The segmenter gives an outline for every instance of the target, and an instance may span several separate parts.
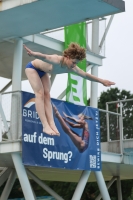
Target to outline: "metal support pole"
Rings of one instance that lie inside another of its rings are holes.
[[[15,46],[13,62],[13,66],[12,83],[12,91],[19,90],[21,90],[21,83],[22,65],[22,57],[23,45],[23,41],[24,40],[20,39],[16,41]],[[19,99],[19,94],[17,93],[13,93],[12,96],[11,113],[11,123],[10,127],[11,135],[12,139],[17,139],[18,137],[19,128],[20,122],[19,120],[21,111],[20,105],[18,105]]]
[[[22,64],[22,55],[23,45],[23,41],[24,40],[20,39],[16,41],[14,54],[13,65],[12,84],[12,91],[21,90],[21,82]],[[26,200],[33,200],[35,199],[29,182],[25,169],[22,163],[22,160],[19,154],[17,153],[12,153],[11,155],[14,163],[21,186]],[[22,129],[21,124],[21,105],[19,105],[20,99],[20,93],[16,93],[16,92],[12,94],[12,102],[11,107],[12,105],[11,116],[11,131],[12,139],[16,139],[19,137],[18,134]]]
[[[90,171],[83,171],[83,172],[77,186],[75,190],[74,194],[72,198],[72,200],[80,200],[85,187],[87,182],[90,175]]]
[[[92,21],[92,52],[96,53],[97,55],[99,52],[99,19],[96,19]],[[96,82],[91,82],[91,90],[90,101],[90,105],[93,107],[97,107],[97,101],[98,87],[98,83]],[[91,74],[96,75],[94,76],[98,76],[98,66],[93,66],[91,69]]]
[[[12,82],[11,80],[6,86],[4,86],[0,92],[1,93],[5,92],[5,90],[6,90],[11,86]]]
[[[50,194],[57,200],[63,200],[63,198],[61,197],[56,193],[48,186],[43,182],[36,176],[30,171],[27,169],[27,172],[30,177],[37,183],[39,184],[37,185],[39,185]]]
[[[6,184],[4,190],[3,191],[0,199],[3,200],[7,200],[11,191],[12,188],[16,179],[16,173],[14,169],[11,171],[11,172]]]
[[[63,99],[63,98],[66,94],[66,90],[65,90],[56,98],[59,99]]]
[[[9,168],[4,168],[2,172],[0,174],[0,188],[3,184],[8,178],[11,172],[11,169]]]
[[[105,182],[103,178],[103,176],[100,170],[99,172],[95,172],[95,174],[97,181],[101,194],[101,195],[103,199],[104,200],[110,200],[110,197],[106,186]]]
[[[118,177],[114,177],[108,182],[107,186],[108,190],[114,182],[117,178]],[[100,193],[95,200],[100,200],[102,197]]]
[[[20,183],[24,194],[25,200],[35,200],[32,190],[31,186],[28,179],[25,169],[22,163],[21,157],[20,157],[19,153],[12,153],[12,157],[15,167]]]
[[[110,140],[109,126],[109,113],[106,113],[106,117],[107,129],[107,142],[111,141]],[[106,110],[109,111],[109,106],[107,102],[106,105]]]
[[[95,19],[94,21],[93,19],[92,26],[92,50],[93,52],[98,54],[99,52],[99,19]],[[98,171],[99,172],[95,172],[95,174],[99,188],[102,196],[103,200],[110,200],[109,194],[108,193],[107,188],[105,184],[105,181],[104,181],[102,173]],[[91,91],[90,106],[97,108],[97,103],[98,87],[98,83],[94,82],[92,82],[91,85]],[[96,66],[94,67],[93,67],[91,71],[93,75],[98,76],[98,67]]]
[[[117,177],[117,186],[118,196],[118,200],[122,200],[122,195],[121,186],[121,182],[120,177]]]
[[[106,29],[105,30],[104,34],[101,41],[99,46],[100,48],[101,49],[105,40],[110,27],[114,17],[114,15],[111,16]]]

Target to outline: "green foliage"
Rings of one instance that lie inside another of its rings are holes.
[[[131,196],[127,198],[129,199],[127,200],[133,200],[133,188],[132,186],[131,192]]]
[[[133,94],[132,95],[129,91],[123,90],[121,91],[117,88],[112,88],[108,90],[106,91],[108,92],[102,92],[100,97],[98,101],[98,108],[101,109],[106,110],[106,102],[118,101],[120,100],[133,99]],[[133,138],[133,100],[132,101],[124,102],[122,104],[123,123],[123,129],[124,137],[128,138],[126,139]],[[110,114],[109,115],[109,123],[110,139],[113,140],[118,140],[120,136],[119,133],[119,121],[117,116]],[[102,112],[100,112],[100,122],[101,138],[101,142],[107,141],[107,129],[106,114]],[[109,104],[109,111],[113,112],[117,113],[116,112],[120,113],[120,104],[112,103],[113,104]]]

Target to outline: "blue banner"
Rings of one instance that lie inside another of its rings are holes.
[[[93,108],[84,106],[75,105],[70,103],[55,99],[51,99],[53,110],[53,114],[55,122],[61,136],[53,136],[46,134],[42,132],[42,125],[38,115],[35,108],[35,95],[31,93],[26,92],[22,92],[22,138],[23,136],[22,145],[22,158],[24,165],[33,166],[37,166],[58,168],[78,170],[85,170],[100,171],[101,167],[101,159],[100,136],[99,112],[97,108]]]

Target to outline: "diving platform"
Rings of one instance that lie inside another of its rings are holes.
[[[45,53],[51,55],[51,54],[55,54],[62,55],[62,53],[64,49],[64,42],[60,41],[42,34],[35,34],[37,35],[33,35],[27,36],[22,38],[24,44],[27,45],[28,45],[28,47],[35,50],[35,51],[39,51],[45,54]],[[12,73],[13,67],[12,62],[13,64],[13,57],[15,46],[15,40],[11,39],[13,40],[8,41],[4,41],[0,43],[0,75],[1,77],[11,79],[12,77]],[[98,54],[94,53],[91,51],[87,50],[86,53],[87,66],[92,65],[102,66],[102,59],[106,58],[105,57]],[[22,73],[22,80],[26,80],[25,69],[26,64],[32,60],[30,59],[34,59],[33,57],[29,57],[26,52],[27,51],[23,50]]]
[[[113,18],[114,14],[120,13],[125,11],[125,2],[122,0],[84,0],[84,2],[79,0],[54,0],[31,0],[19,1],[8,0],[0,2],[0,77],[7,78],[11,81],[1,90],[0,97],[0,129],[3,125],[5,132],[3,136],[1,131],[0,137],[0,186],[6,181],[6,185],[1,195],[1,199],[7,200],[16,177],[18,177],[26,200],[34,200],[36,199],[29,182],[29,178],[31,178],[58,200],[63,200],[63,198],[58,196],[55,192],[45,186],[42,180],[78,182],[78,185],[73,196],[72,200],[79,200],[86,184],[86,182],[93,182],[97,181],[103,200],[110,200],[110,198],[104,181],[109,181],[110,185],[116,180],[118,180],[119,190],[118,200],[121,200],[121,193],[120,180],[133,179],[133,175],[132,171],[133,167],[133,155],[132,151],[133,147],[132,139],[124,139],[122,117],[122,113],[111,113],[107,110],[103,111],[107,117],[107,139],[105,142],[101,142],[101,153],[102,169],[98,172],[93,172],[81,170],[72,170],[33,166],[24,166],[22,163],[22,138],[21,99],[19,93],[21,90],[21,81],[27,79],[24,72],[25,66],[32,58],[27,55],[23,48],[23,44],[25,44],[33,50],[49,54],[61,54],[64,49],[64,42],[49,37],[44,34],[48,31],[84,21],[92,23],[92,47],[87,47],[86,53],[87,61],[87,71],[91,70],[93,75],[98,76],[98,66],[102,66],[102,61],[105,57],[99,54],[101,48],[104,42]],[[119,139],[115,140],[111,140],[109,128],[109,114],[114,114],[119,120],[120,124]],[[9,109],[10,117],[10,121],[6,117],[6,112],[2,106],[2,99],[6,92],[4,91],[12,84],[12,91],[8,93],[12,96],[12,100],[9,104],[9,97],[6,109]],[[111,15],[109,22],[104,32],[101,42],[97,43],[99,36],[99,21],[101,20],[110,15]],[[97,93],[98,89],[97,84],[92,84],[90,89],[91,105],[93,108],[97,107]],[[51,75],[52,84],[54,84],[54,75]],[[62,99],[65,95],[63,90],[63,92]]]
[[[19,37],[22,37],[39,33],[45,31],[61,27],[67,26],[73,24],[106,16],[111,15],[125,11],[125,2],[121,0],[84,0],[84,4],[81,0],[55,0],[54,2],[51,0],[33,0],[29,1],[29,0],[22,1],[20,0],[16,1],[10,0],[5,1],[1,1],[0,4],[0,40],[8,40]]]
[[[111,145],[108,143],[101,143],[101,149],[102,173],[105,181],[110,181],[115,175],[115,177],[120,176],[121,180],[133,179],[133,172],[132,174],[133,166],[133,154],[129,156],[129,154],[122,154],[124,155],[113,152],[108,152],[107,148],[105,152],[105,145],[107,146]],[[34,174],[41,180],[59,181],[72,182],[78,182],[82,173],[82,170],[72,170],[51,168],[43,167],[33,167],[31,166],[25,168],[29,170]],[[11,154],[12,153],[18,152],[21,157],[22,151],[22,145],[21,141],[14,141],[8,142],[10,141],[6,142],[2,142],[0,145],[0,166],[4,168],[14,168],[14,164],[12,159]],[[96,181],[94,173],[95,172],[91,172],[88,182],[94,182]],[[123,146],[127,147],[127,141],[123,141]],[[133,138],[130,142],[132,145],[128,145],[133,148]],[[117,146],[119,143],[119,141],[117,141]]]

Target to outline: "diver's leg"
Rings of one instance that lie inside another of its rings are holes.
[[[42,82],[38,74],[35,69],[26,68],[25,71],[27,77],[35,94],[35,103],[36,109],[42,123],[43,127],[43,132],[44,132],[51,135],[55,135],[56,133],[51,129],[49,125],[45,114],[44,99],[44,90]]]
[[[58,130],[56,126],[55,127],[55,122],[54,122],[52,109],[50,95],[50,87],[51,87],[49,75],[47,73],[41,78],[44,89],[44,98],[45,112],[47,119],[49,125],[54,132],[58,135],[60,135]]]

